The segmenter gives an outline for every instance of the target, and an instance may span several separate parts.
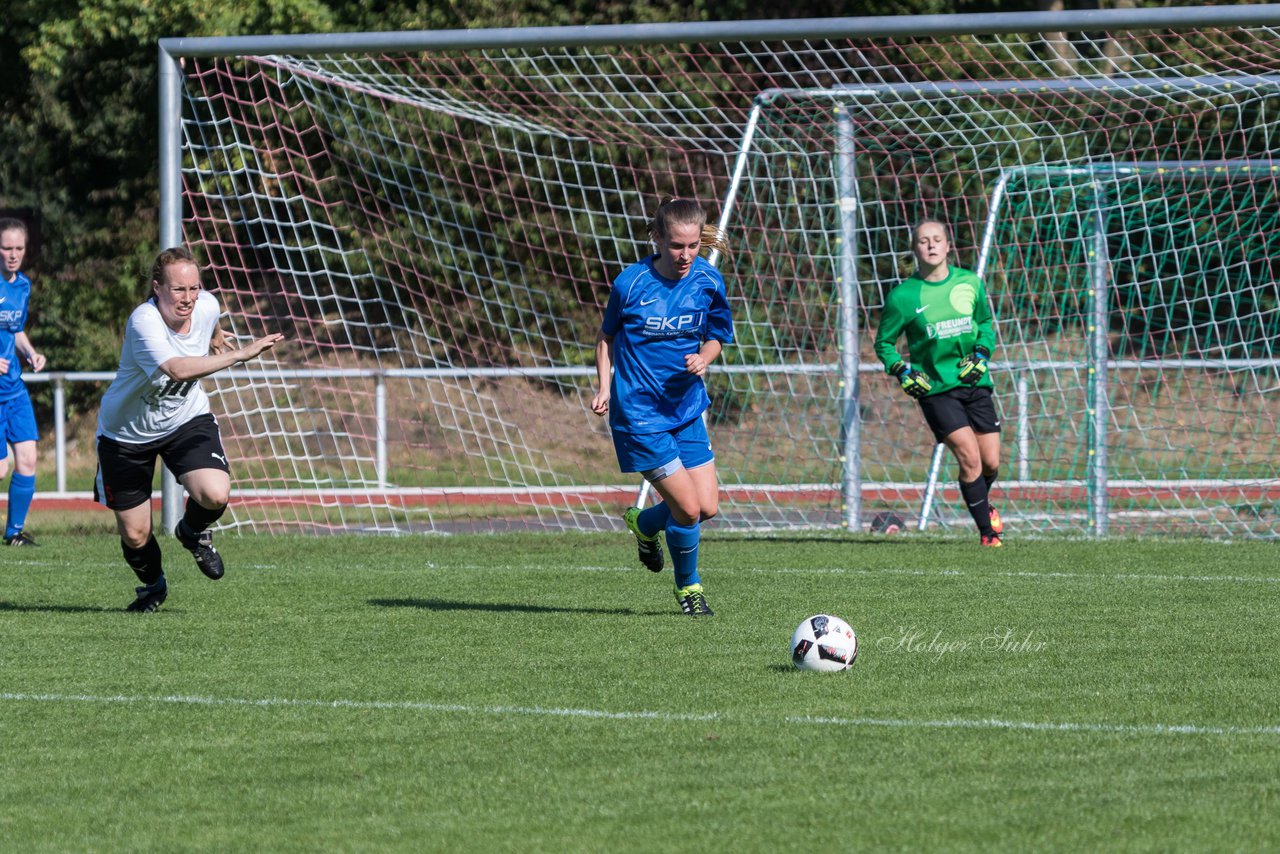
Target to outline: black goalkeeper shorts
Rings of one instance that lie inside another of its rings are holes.
[[[970,426],[977,434],[1000,433],[1000,420],[995,408],[992,389],[985,387],[959,387],[921,398],[918,402],[926,420],[934,435],[937,442],[942,442],[945,437],[958,429]]]

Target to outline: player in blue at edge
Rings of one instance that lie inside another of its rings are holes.
[[[0,433],[0,480],[8,470],[7,443],[14,448],[13,472],[8,491],[7,519],[3,539],[5,546],[36,546],[35,540],[23,529],[35,492],[38,432],[33,407],[22,377],[22,367],[24,363],[37,373],[46,366],[45,356],[36,351],[24,329],[27,319],[31,282],[21,270],[27,247],[28,231],[21,219],[0,218]]]
[[[709,365],[733,339],[732,320],[721,273],[698,253],[706,246],[727,253],[727,241],[718,228],[706,225],[707,214],[697,201],[664,197],[651,224],[651,239],[658,252],[626,268],[613,282],[595,352],[599,388],[590,405],[597,416],[609,412],[612,435],[621,471],[641,473],[664,500],[646,509],[630,507],[622,518],[637,540],[640,561],[653,572],[662,571],[664,561],[658,533],[665,531],[675,577],[675,594],[685,615],[711,616],[698,571],[700,525],[718,512],[718,484],[712,448],[701,416],[710,403],[703,379]]]

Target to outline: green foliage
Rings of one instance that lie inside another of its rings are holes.
[[[972,2],[968,0],[872,0],[854,9],[840,0],[809,0],[783,8],[767,0],[728,0],[721,2],[706,0],[575,0],[566,3],[555,0],[453,0],[447,3],[362,2],[358,0],[338,0],[328,4],[344,29],[362,31],[424,30],[622,24],[697,21],[764,20],[768,19],[878,15],[942,14],[953,11],[986,11],[988,7],[1001,6],[1000,2]],[[1037,9],[1036,2],[1004,4],[1006,9]]]
[[[157,247],[157,39],[167,36],[328,30],[333,18],[323,4],[312,0],[212,3],[184,0],[156,4],[150,0],[101,0],[52,9],[33,3],[19,3],[0,23],[0,46],[7,63],[0,90],[4,110],[0,156],[0,205],[33,207],[40,212],[41,254],[28,263],[35,281],[29,330],[34,342],[49,358],[50,370],[101,370],[115,367],[123,321],[144,294],[142,271],[147,271]],[[95,390],[71,389],[70,414],[96,407]]]
[[[39,27],[37,37],[23,52],[23,59],[35,76],[56,81],[65,75],[78,76],[75,72],[83,70],[84,55],[119,55],[120,48],[127,51],[136,45],[153,51],[156,38],[173,35],[197,36],[318,31],[328,30],[331,18],[325,5],[311,0],[275,0],[208,3],[198,1],[156,3],[149,0],[98,0],[92,4],[80,5],[73,16],[48,18]]]

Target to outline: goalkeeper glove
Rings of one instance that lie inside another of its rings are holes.
[[[903,391],[913,398],[919,399],[926,395],[931,389],[931,384],[927,375],[921,371],[911,368],[906,362],[899,362],[890,372],[899,379]]]
[[[988,361],[990,353],[985,347],[977,346],[973,353],[960,360],[959,365],[958,378],[960,382],[971,387],[976,385],[988,373]]]

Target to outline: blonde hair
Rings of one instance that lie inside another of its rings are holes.
[[[723,231],[716,226],[707,223],[707,213],[696,200],[665,196],[661,200],[650,227],[650,235],[653,240],[669,237],[672,226],[679,225],[697,225],[700,230],[700,248],[712,248],[725,255],[730,252],[727,237]]]
[[[183,245],[166,249],[159,253],[154,262],[150,279],[150,288],[153,288],[161,283],[165,271],[168,267],[183,263],[189,263],[194,265],[199,269],[198,264],[192,252]]]
[[[911,233],[913,243],[922,228],[927,225],[939,225],[943,230],[948,243],[953,243],[952,238],[951,229],[948,223],[940,218],[932,217],[926,217],[916,221],[912,226]]]

